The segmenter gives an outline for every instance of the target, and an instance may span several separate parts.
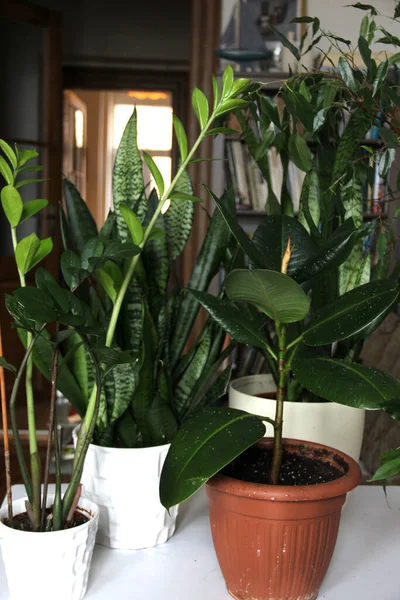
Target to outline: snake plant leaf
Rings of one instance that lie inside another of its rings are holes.
[[[174,391],[174,406],[178,414],[178,415],[185,409],[191,398],[193,390],[202,374],[203,370],[207,363],[211,345],[211,328],[209,327],[206,334],[198,346],[190,363],[176,384]]]
[[[81,253],[86,242],[90,239],[97,236],[97,227],[93,217],[90,212],[85,201],[82,198],[79,192],[72,182],[64,178],[63,185],[66,213],[69,225],[68,230],[72,245],[72,250]]]
[[[116,155],[113,172],[112,186],[113,204],[117,222],[117,228],[119,239],[123,242],[127,241],[128,237],[128,229],[120,211],[120,206],[125,205],[134,211],[142,223],[147,210],[147,202],[143,192],[145,188],[143,178],[142,161],[137,144],[137,112],[135,108],[126,126],[119,146]]]
[[[167,243],[167,237],[164,222],[164,217],[161,213],[157,219],[155,225],[160,233],[154,240],[148,240],[143,250],[141,258],[142,258],[148,287],[148,300],[153,318],[156,320],[162,308],[166,291],[169,273],[169,261]],[[155,190],[153,190],[148,201],[148,211],[144,223],[147,226],[155,211],[158,203],[158,199]]]
[[[257,307],[277,323],[288,323],[300,321],[307,315],[310,307],[310,302],[304,291],[293,279],[282,273],[266,270],[256,270],[252,271],[239,269],[229,273],[225,283],[225,288],[229,298],[235,302],[247,302]]]
[[[292,369],[295,377],[304,387],[314,394],[330,401],[356,408],[371,409],[381,409],[394,398],[400,398],[400,384],[396,379],[380,370],[355,363],[329,358],[317,358],[313,359],[295,359],[292,365]]]
[[[214,211],[210,221],[208,229],[199,253],[197,257],[187,287],[201,292],[207,290],[213,278],[219,271],[231,238],[230,231],[220,211]],[[197,300],[192,294],[186,294],[180,305],[177,321],[172,333],[170,348],[170,354],[171,368],[174,369],[185,346],[200,308]],[[227,192],[221,197],[221,202],[230,210],[234,210],[235,200],[233,194]]]
[[[263,332],[259,327],[259,322],[254,322],[248,318],[243,318],[243,313],[228,301],[217,298],[207,293],[189,289],[190,294],[208,311],[211,316],[234,340],[254,347],[264,349],[267,343],[267,340]]]
[[[168,509],[190,497],[215,474],[263,436],[265,432],[265,427],[260,419],[248,413],[239,410],[215,407],[199,410],[183,424],[173,440],[162,471],[160,483],[160,501]]]
[[[186,133],[183,125],[179,118],[174,114],[173,117],[173,125],[176,138],[180,152],[181,161],[184,161],[186,159],[188,151],[188,145]]]
[[[396,282],[386,280],[378,280],[361,286],[347,293],[331,304],[322,308],[313,315],[303,334],[303,339],[306,344],[312,346],[321,346],[346,339],[360,332],[377,319],[391,307],[399,296],[399,288]]]
[[[136,214],[125,205],[120,205],[120,212],[127,226],[134,244],[138,245],[142,242],[144,234],[142,225]]]
[[[347,219],[320,249],[313,255],[300,267],[291,273],[291,277],[299,283],[305,282],[315,276],[335,269],[347,259],[356,241],[356,236],[357,230],[352,219]]]
[[[23,202],[19,192],[13,185],[10,184],[3,187],[1,191],[1,201],[4,212],[11,226],[11,227],[15,227],[19,224],[23,211]]]
[[[315,166],[311,171],[306,174],[301,191],[299,207],[298,220],[315,241],[320,241],[322,237],[321,233],[318,228],[320,222],[321,212],[319,193],[319,181]]]
[[[261,256],[247,235],[238,223],[236,208],[230,203],[226,201],[228,193],[224,194],[220,200],[210,189],[205,186],[209,194],[216,204],[220,212],[231,232],[245,253],[250,259],[253,264],[262,267],[266,267],[263,255]]]
[[[231,378],[232,370],[232,366],[230,363],[222,372],[219,376],[213,383],[204,395],[201,401],[201,407],[206,406],[213,407],[227,391],[229,383]]]
[[[361,110],[353,112],[343,134],[340,138],[333,166],[332,177],[332,185],[335,186],[339,183],[349,164],[354,158],[359,156],[360,146],[360,142],[365,136],[372,123],[371,118]]]
[[[369,481],[377,481],[387,479],[396,475],[400,472],[400,448],[396,448],[398,449],[391,450],[385,453],[380,457],[381,465],[373,476]]]
[[[292,250],[291,257],[289,263],[287,273],[289,275],[303,264],[309,257],[317,252],[318,248],[311,238],[304,227],[294,218],[283,215],[270,215],[263,218],[260,224],[257,228],[252,238],[253,245],[263,257],[265,262],[270,270],[281,271],[282,261],[283,256],[286,250],[289,237]]]
[[[109,211],[106,219],[99,232],[99,237],[103,242],[107,242],[116,238],[116,216],[113,211]]]
[[[44,199],[36,199],[24,203],[21,217],[19,223],[21,223],[33,216],[48,205],[48,201]]]
[[[178,200],[172,201],[170,206],[164,217],[165,227],[167,238],[167,243],[170,260],[175,260],[181,253],[185,247],[191,233],[194,214],[194,203],[189,200]],[[178,180],[174,188],[175,192],[181,192],[193,197],[193,191],[189,175],[184,171]]]

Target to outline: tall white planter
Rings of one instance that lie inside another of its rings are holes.
[[[330,402],[314,402],[310,403],[296,402],[286,402],[284,408],[283,437],[310,441],[324,444],[344,452],[358,461],[360,457],[364,429],[365,411]],[[258,395],[277,391],[272,375],[251,375],[232,381],[229,390],[229,406],[235,408],[274,419],[275,413],[276,401]],[[266,436],[273,436],[272,426],[266,423],[267,427]],[[344,385],[343,394],[346,390]]]
[[[38,599],[43,600],[80,600],[85,596],[98,523],[98,507],[91,501],[81,498],[77,506],[91,518],[84,524],[74,528],[56,532],[43,533],[27,532],[11,529],[1,522],[7,515],[7,507],[0,510],[0,545],[8,583],[10,598],[16,600]],[[25,498],[12,503],[14,515],[25,512]],[[48,506],[52,505],[54,499],[49,497]]]
[[[154,447],[127,449],[102,447],[91,444],[87,453],[82,478],[82,495],[98,504],[100,513],[97,543],[113,548],[134,550],[152,547],[167,541],[174,532],[178,507],[171,508],[170,515],[161,504],[159,498],[159,483],[163,464],[169,448],[169,444]]]

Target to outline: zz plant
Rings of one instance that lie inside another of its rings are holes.
[[[166,186],[156,165],[148,154],[139,152],[137,145],[137,116],[135,110],[127,125],[117,152],[113,174],[113,209],[100,231],[78,192],[69,180],[64,182],[65,202],[61,225],[65,250],[61,258],[61,267],[67,287],[90,305],[92,313],[103,325],[106,347],[133,352],[138,355],[137,363],[119,365],[105,377],[94,435],[95,442],[100,445],[126,447],[159,445],[169,442],[176,432],[178,425],[197,408],[215,401],[224,391],[230,376],[230,367],[210,386],[231,348],[223,349],[225,337],[223,329],[209,319],[192,345],[188,345],[189,337],[200,307],[197,299],[185,293],[176,273],[176,263],[191,233],[195,198],[186,169],[196,160],[196,152],[203,138],[230,131],[217,126],[217,120],[232,109],[246,106],[248,102],[240,98],[251,82],[246,79],[234,80],[232,68],[228,67],[224,74],[221,87],[213,79],[214,101],[210,108],[204,94],[198,88],[193,91],[192,104],[199,123],[199,135],[192,148],[188,148],[186,133],[180,120],[174,115],[174,131],[180,155],[179,167],[170,185]],[[210,218],[208,231],[192,272],[189,286],[204,292],[224,263],[227,273],[230,268],[232,236],[222,216],[217,210]],[[59,388],[76,408],[83,419],[82,433],[93,417],[95,403],[92,368],[85,348],[81,346],[69,363]],[[153,177],[157,188],[148,195],[143,179],[143,158]],[[71,341],[61,347],[62,356],[68,353]],[[224,199],[234,208],[234,198],[227,194]]]
[[[35,151],[21,149],[15,145],[15,152],[4,140],[0,140],[0,171],[6,183],[1,190],[1,204],[9,224],[15,259],[21,286],[11,295],[5,295],[5,303],[26,349],[25,355],[18,369],[1,356],[0,367],[10,370],[15,376],[9,406],[13,435],[18,461],[28,500],[26,505],[32,531],[56,531],[71,526],[76,506],[80,496],[80,481],[86,451],[91,440],[99,408],[103,381],[107,373],[117,364],[126,362],[137,363],[137,356],[106,349],[100,340],[102,333],[101,325],[93,315],[89,306],[70,291],[62,287],[44,267],[36,267],[34,281],[27,282],[27,274],[39,264],[51,251],[53,246],[51,238],[40,240],[35,233],[20,238],[19,225],[46,207],[48,201],[40,199],[23,202],[19,190],[23,186],[40,180],[24,179],[25,174],[41,168],[28,163],[38,155]],[[61,492],[60,450],[58,444],[55,422],[55,401],[57,384],[64,379],[68,361],[72,359],[80,347],[84,347],[92,363],[94,375],[94,395],[93,410],[82,438],[81,452],[74,463],[69,485],[63,498]],[[34,362],[40,363],[52,382],[52,390],[49,405],[49,423],[45,469],[40,465],[35,418],[35,403],[32,379]],[[16,407],[20,386],[24,378],[29,440],[29,468],[26,462],[21,443],[17,422]],[[54,503],[49,514],[47,510],[47,498],[51,455],[53,448],[56,468],[56,485]],[[19,526],[13,518],[12,506],[9,456],[6,455],[8,514],[8,525]],[[60,346],[68,341],[72,344],[69,354],[61,359]],[[41,492],[42,472],[44,485]]]

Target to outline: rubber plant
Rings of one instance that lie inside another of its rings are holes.
[[[298,49],[283,38],[301,66],[303,56],[310,52],[324,40],[340,55],[337,64],[333,64],[327,53],[322,53],[321,65],[313,70],[300,69],[286,80],[275,98],[266,95],[264,91],[252,94],[252,101],[246,109],[234,111],[241,125],[243,139],[264,177],[268,187],[266,214],[293,216],[308,230],[314,243],[320,248],[350,217],[359,228],[367,216],[371,224],[358,239],[346,261],[313,283],[312,306],[316,310],[326,302],[370,281],[388,278],[395,247],[395,239],[391,219],[386,217],[386,211],[398,198],[399,183],[393,190],[389,177],[394,159],[400,130],[399,119],[398,70],[399,52],[390,56],[382,52],[379,60],[372,57],[372,45],[376,43],[399,45],[399,39],[374,21],[378,11],[369,5],[357,3],[355,7],[366,13],[362,20],[357,44],[354,48],[350,42],[322,29],[318,18],[302,17],[294,20],[303,23],[306,29]],[[268,162],[268,153],[275,150],[282,162],[283,180],[279,203],[274,192]],[[336,356],[358,360],[362,350],[363,341],[341,342],[336,346]],[[371,197],[370,207],[366,208],[367,189],[374,193],[374,182],[379,176],[387,185],[387,194],[381,198]],[[298,190],[290,187],[289,171],[294,165],[303,175],[300,198],[296,197]],[[358,54],[364,63],[359,67]],[[300,387],[296,398],[302,396]],[[371,130],[373,139],[367,135]],[[398,214],[393,209],[392,217]]]
[[[105,380],[95,434],[95,442],[99,445],[123,447],[152,446],[163,444],[171,440],[181,422],[202,405],[215,402],[224,391],[229,380],[230,366],[216,379],[220,366],[229,355],[231,347],[224,349],[225,332],[209,318],[194,343],[188,344],[190,333],[201,306],[194,297],[186,293],[176,274],[176,265],[192,230],[195,197],[187,173],[188,166],[196,160],[196,151],[205,136],[222,134],[230,129],[217,127],[217,119],[233,109],[245,106],[247,102],[239,98],[251,83],[248,79],[234,79],[232,68],[228,67],[223,75],[221,88],[213,79],[214,101],[211,107],[202,91],[195,89],[191,100],[199,123],[200,133],[192,148],[188,148],[186,133],[180,120],[174,115],[174,130],[180,156],[178,169],[170,185],[166,186],[156,165],[146,152],[140,153],[137,146],[137,115],[134,111],[125,129],[116,156],[113,174],[113,208],[100,231],[82,198],[71,182],[64,180],[65,204],[61,225],[65,250],[60,261],[66,284],[89,303],[106,331],[105,346],[138,352],[138,365],[119,365]],[[234,240],[221,214],[217,210],[209,219],[209,226],[190,278],[190,286],[200,291],[205,291],[223,264],[228,273],[235,259],[229,249]],[[86,425],[92,419],[94,403],[90,363],[83,346],[69,364],[68,376],[58,387],[78,411]],[[156,187],[149,195],[144,184],[142,156],[154,179]],[[133,258],[120,250],[131,246],[140,250]],[[223,199],[234,208],[234,197],[228,193]],[[61,350],[68,353],[69,340]],[[105,251],[110,259],[103,260]]]
[[[80,495],[80,482],[85,454],[92,437],[100,402],[101,391],[105,374],[104,365],[108,371],[121,362],[137,363],[138,357],[127,353],[107,350],[101,343],[101,326],[93,316],[89,306],[70,291],[62,287],[50,273],[42,267],[36,268],[34,280],[27,282],[27,274],[33,269],[52,251],[53,245],[51,238],[39,239],[35,232],[21,238],[19,226],[47,206],[47,200],[37,199],[23,202],[19,190],[22,186],[40,181],[36,179],[26,179],[26,174],[41,168],[28,163],[38,155],[36,151],[22,149],[16,145],[14,150],[4,140],[0,140],[0,172],[5,181],[1,191],[1,204],[9,224],[20,287],[11,295],[5,295],[5,304],[26,347],[26,352],[18,369],[1,356],[0,367],[11,371],[15,376],[9,406],[12,430],[18,461],[28,500],[26,506],[32,531],[56,531],[70,527]],[[74,464],[69,484],[63,498],[61,491],[60,451],[55,420],[55,403],[57,382],[64,379],[68,361],[73,358],[78,348],[73,346],[70,353],[61,360],[60,353],[61,344],[78,336],[92,363],[95,383],[93,409],[82,439],[81,454]],[[51,360],[46,365],[47,374],[53,383],[49,403],[49,419],[46,460],[43,470],[39,458],[35,418],[35,402],[32,380],[34,361],[44,361],[46,357]],[[28,429],[30,465],[26,464],[18,429],[16,406],[20,387],[24,378]],[[54,449],[56,480],[54,503],[51,512],[47,512],[47,501],[50,461]],[[18,522],[13,520],[9,453],[5,452],[8,508],[8,525],[19,527]],[[7,413],[5,402],[5,387],[2,386],[3,416]],[[5,427],[4,434],[8,444],[8,433]],[[44,486],[41,491],[42,473]]]
[[[376,405],[377,389],[382,407],[400,392],[400,384],[388,375],[379,371],[327,356],[324,347],[360,334],[382,317],[398,299],[399,287],[396,281],[373,281],[349,292],[311,314],[309,297],[304,288],[304,280],[312,277],[312,270],[318,268],[319,260],[301,262],[300,249],[289,237],[286,248],[282,248],[280,267],[273,270],[262,268],[232,270],[224,284],[228,299],[221,299],[204,292],[190,291],[209,313],[236,341],[254,346],[268,353],[275,365],[278,376],[276,414],[274,420],[227,408],[207,408],[200,410],[182,425],[172,443],[161,476],[160,495],[163,505],[168,508],[189,497],[211,477],[265,434],[264,420],[273,426],[274,440],[271,484],[278,484],[282,453],[282,430],[284,403],[287,398],[288,382],[291,372],[310,391],[325,398],[353,406],[368,405],[369,400]],[[276,343],[272,346],[260,326],[267,318],[272,319],[276,330]],[[314,349],[320,350],[321,356],[316,358],[308,353]],[[299,261],[296,269],[288,271],[291,261]],[[325,268],[329,267],[329,253],[325,252]]]

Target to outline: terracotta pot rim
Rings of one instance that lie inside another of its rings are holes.
[[[212,487],[217,491],[237,496],[263,500],[286,502],[313,501],[327,499],[343,495],[357,487],[361,479],[361,471],[357,462],[345,453],[323,444],[293,439],[283,439],[284,446],[305,446],[313,450],[321,449],[333,453],[342,461],[348,464],[348,471],[340,478],[330,482],[298,486],[277,486],[243,481],[218,473],[209,480],[206,485]],[[266,448],[272,447],[273,438],[264,438],[256,444]]]

